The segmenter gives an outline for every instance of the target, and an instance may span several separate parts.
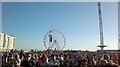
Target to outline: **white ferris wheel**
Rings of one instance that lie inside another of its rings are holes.
[[[63,50],[64,49],[66,44],[66,40],[62,32],[58,30],[49,30],[51,31],[47,32],[44,38],[44,45],[45,49],[59,50]]]

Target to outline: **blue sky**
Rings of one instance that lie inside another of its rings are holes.
[[[99,43],[99,24],[98,10],[97,3],[95,2],[28,2],[30,3],[24,2],[3,2],[2,5],[2,25],[3,33],[12,35],[16,37],[15,46],[16,49],[27,49],[31,48],[36,49],[44,49],[43,43],[43,39],[45,35],[49,30],[53,29],[57,29],[63,32],[65,36],[67,44],[66,42],[65,50],[66,49],[73,49],[92,50],[96,50],[98,49],[97,46]],[[108,47],[105,49],[117,49],[118,47],[117,35],[118,33],[118,16],[117,10],[118,12],[118,7],[117,2],[104,2],[106,3],[102,3],[102,11],[104,30],[104,40],[106,45],[107,43]]]
[[[2,2],[0,0],[0,32],[2,32]]]

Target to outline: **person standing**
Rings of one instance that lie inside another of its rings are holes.
[[[31,61],[31,54],[29,53],[27,53],[24,60],[21,62],[21,67],[33,67],[34,65],[33,61]]]
[[[15,57],[16,61],[15,60],[16,64],[15,67],[20,67],[21,61],[21,59],[20,59],[18,54],[17,53]]]

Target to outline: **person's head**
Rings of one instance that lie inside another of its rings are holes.
[[[19,59],[19,55],[17,53],[15,56],[16,59]]]
[[[55,55],[51,55],[51,60],[56,60],[56,56]]]
[[[96,65],[96,61],[93,59],[89,61],[89,64],[92,65]]]
[[[60,55],[56,54],[56,58],[59,58],[59,56]]]
[[[68,55],[64,55],[64,58],[67,59],[68,59]]]
[[[30,53],[26,53],[26,59],[28,62],[31,58],[31,54]]]
[[[114,63],[107,63],[103,66],[106,67],[119,67],[119,65]]]
[[[82,56],[79,56],[78,58],[79,62],[82,58]]]
[[[100,60],[98,63],[98,65],[105,65],[107,62],[108,64],[107,60]]]
[[[8,56],[13,57],[13,54],[11,53],[8,54],[10,55]]]
[[[110,56],[107,54],[108,55],[104,55],[104,59],[106,60],[110,60]]]
[[[62,57],[62,53],[58,55],[60,56],[58,57]]]
[[[81,59],[80,63],[80,67],[87,67],[88,64],[87,59]]]

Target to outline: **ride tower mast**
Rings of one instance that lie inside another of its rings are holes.
[[[99,23],[100,35],[100,45],[97,46],[101,48],[101,52],[103,55],[104,51],[104,47],[108,47],[105,45],[104,46],[104,41],[103,30],[102,17],[101,7],[101,3],[99,1],[98,3],[98,7],[99,19]]]

